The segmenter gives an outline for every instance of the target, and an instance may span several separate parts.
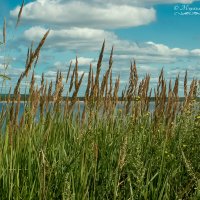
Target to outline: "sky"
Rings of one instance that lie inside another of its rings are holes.
[[[25,68],[27,50],[33,40],[35,47],[48,29],[50,29],[50,33],[43,48],[42,48],[38,64],[35,69],[36,79],[39,85],[42,73],[45,73],[45,78],[48,82],[55,81],[57,70],[61,70],[66,76],[70,62],[75,63],[76,56],[78,57],[79,69],[79,76],[85,71],[85,76],[80,94],[84,94],[90,63],[95,69],[101,47],[105,38],[105,52],[102,67],[102,75],[108,67],[109,56],[112,46],[114,46],[113,67],[113,76],[115,80],[120,74],[120,91],[128,83],[130,64],[134,59],[136,61],[138,72],[141,79],[147,74],[151,74],[151,87],[156,87],[157,82],[160,71],[163,67],[166,80],[174,80],[179,73],[181,79],[180,84],[183,85],[185,70],[188,70],[188,78],[190,82],[194,78],[200,79],[200,0],[86,0],[82,1],[72,0],[25,0],[25,3],[20,24],[16,30],[15,25],[22,0],[0,0],[0,6],[1,10],[0,17],[0,21],[3,29],[3,22],[5,17],[7,24],[7,41],[6,46],[0,45],[0,72],[10,76],[11,80],[6,82],[5,93],[10,86],[14,87],[19,76]],[[22,90],[28,85],[30,76],[21,84]],[[8,67],[5,72],[4,63],[9,63]],[[2,29],[0,29],[0,41],[2,41]],[[183,86],[180,89],[180,97],[183,93]]]

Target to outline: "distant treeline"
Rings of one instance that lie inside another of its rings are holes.
[[[0,101],[7,101],[9,98],[11,102],[14,98],[14,94],[9,94],[11,95],[5,94],[0,94]],[[21,94],[21,101],[27,101],[29,99],[29,95],[28,94],[24,95],[26,94]],[[85,97],[78,97],[76,98],[80,100],[78,101],[84,101],[85,99]],[[179,101],[182,102],[185,100],[185,97],[179,97]],[[150,97],[150,102],[151,102],[155,101],[155,97]],[[200,101],[200,97],[196,97],[195,100],[199,102]],[[122,97],[118,97],[118,101],[123,101]],[[133,101],[136,100],[134,101],[139,101],[139,99],[137,98],[134,99],[133,97]],[[63,101],[67,100],[66,99],[66,97],[63,97]],[[73,98],[72,97],[68,97],[69,101]],[[166,98],[166,102],[168,99],[169,98]],[[52,99],[53,101],[53,96]]]

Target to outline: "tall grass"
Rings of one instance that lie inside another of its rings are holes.
[[[78,59],[75,66],[70,65],[66,78],[59,70],[57,74],[55,88],[52,82],[48,84],[43,75],[40,86],[35,85],[34,71],[30,81],[29,94],[25,105],[25,109],[21,116],[19,114],[21,97],[20,90],[21,81],[31,72],[32,66],[37,64],[40,51],[48,35],[49,30],[44,36],[35,50],[31,47],[28,51],[25,71],[20,76],[14,90],[12,98],[8,94],[7,103],[1,112],[0,122],[0,199],[110,199],[156,199],[200,199],[200,104],[196,101],[198,96],[198,80],[193,80],[188,89],[187,76],[187,71],[184,80],[184,101],[180,104],[179,97],[179,76],[173,86],[171,80],[168,85],[162,69],[157,86],[154,90],[150,90],[150,75],[146,75],[140,82],[135,61],[131,64],[129,82],[127,86],[119,96],[120,76],[114,81],[112,77],[113,47],[110,54],[109,67],[100,81],[101,67],[105,44],[104,40],[97,64],[96,74],[90,66],[90,69],[84,99],[84,108],[81,112],[78,94],[85,74],[78,76]],[[68,94],[64,100],[63,95],[64,82],[70,82],[67,94],[72,93],[71,98]],[[153,111],[150,111],[150,98],[153,94],[155,98]],[[121,109],[116,109],[119,103],[123,104]],[[40,108],[39,118],[37,114],[38,108]],[[70,77],[71,70],[73,70],[72,76]]]

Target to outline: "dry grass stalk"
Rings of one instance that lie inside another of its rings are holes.
[[[105,40],[104,40],[101,50],[97,64],[96,74],[95,77],[94,85],[92,89],[92,94],[94,97],[95,99],[99,93],[99,78],[101,70],[101,66],[103,58],[103,56],[105,45]]]
[[[71,60],[70,64],[67,75],[66,80],[66,84],[67,84],[69,77],[72,65],[72,61]]]
[[[110,72],[110,80],[109,84],[110,82],[109,86],[110,84],[108,95],[109,93],[110,98],[112,95],[113,88],[112,79],[112,69]]]
[[[179,74],[175,81],[174,89],[173,90],[174,94],[177,98],[178,101],[178,95],[179,81]]]
[[[126,92],[126,97],[127,103],[125,105],[125,110],[126,114],[128,114],[130,110],[132,100],[134,99],[132,98],[136,96],[137,89],[138,79],[136,64],[135,60],[133,65],[131,61],[130,73],[129,78],[129,83],[128,88]]]
[[[40,51],[36,57],[34,64],[34,69],[35,69],[39,59]]]
[[[18,20],[17,18],[16,28],[18,26],[20,22],[23,9],[24,5],[24,0],[23,1],[18,14]]]
[[[46,109],[48,109],[49,102],[52,100],[52,91],[53,85],[52,80],[49,85],[47,98],[46,105]]]
[[[70,85],[69,90],[69,94],[71,92],[73,87],[75,74],[75,69],[74,67],[73,73],[71,77]]]
[[[24,124],[24,121],[25,117],[24,113],[23,113],[19,123],[19,127],[22,128]]]
[[[120,82],[120,76],[118,76],[118,78],[116,80],[113,94],[114,104],[115,106],[114,107],[117,105],[118,101],[118,94]]]
[[[71,112],[72,109],[77,100],[77,95],[82,82],[84,75],[84,73],[83,73],[78,83],[78,85],[72,96],[72,99],[69,106],[69,111]]]
[[[76,56],[75,72],[75,89],[77,89],[78,85],[78,60]]]
[[[27,52],[26,63],[26,68],[28,64],[30,59],[30,49],[28,48]]]
[[[90,64],[90,68],[88,77],[88,81],[86,90],[85,95],[85,102],[89,100],[89,94],[91,86],[92,70],[92,64]]]
[[[40,118],[43,119],[44,107],[45,100],[46,96],[46,93],[47,85],[44,86],[44,73],[42,73],[41,85],[40,90]]]
[[[195,100],[197,94],[197,90],[198,86],[197,88],[198,84],[198,81],[193,79],[190,85],[189,93],[188,94],[186,98],[185,99],[183,106],[182,112],[187,111],[189,112],[191,110],[192,106],[192,101]]]
[[[40,97],[40,91],[37,87],[33,92],[32,96],[31,105],[31,114],[33,118],[37,115],[36,114],[38,108]]]
[[[62,79],[63,78],[61,72],[60,74],[58,70],[57,75],[57,77],[56,82],[54,95],[53,96],[53,100],[56,105],[58,105],[61,100],[63,88]]]
[[[184,95],[186,99],[187,97],[187,69],[185,73],[184,84]]]
[[[95,79],[95,85],[97,86],[99,83],[99,77],[101,69],[101,64],[103,59],[103,55],[105,46],[105,40],[104,40],[101,50],[98,61],[97,65],[97,69]]]
[[[29,92],[29,100],[30,102],[32,98],[32,94],[34,90],[35,79],[34,75],[34,71],[33,71],[30,85]]]

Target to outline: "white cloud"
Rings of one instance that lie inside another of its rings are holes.
[[[156,13],[154,8],[137,7],[126,4],[112,4],[114,2],[102,4],[95,4],[90,2],[74,1],[61,1],[49,0],[37,1],[39,0],[32,2],[25,5],[23,11],[23,20],[46,23],[50,26],[60,25],[66,27],[76,26],[81,27],[104,28],[109,29],[125,27],[133,27],[148,24],[156,20]],[[20,8],[18,5],[14,10],[10,11],[10,15],[16,18],[18,14]]]
[[[150,45],[152,48],[152,49],[156,50],[154,51],[157,55],[158,52],[158,55],[169,56],[177,57],[178,56],[188,56],[190,52],[188,51],[190,50],[178,48],[174,48],[170,49],[168,46],[161,44],[157,44],[153,42],[147,42],[146,44]]]
[[[89,66],[90,64],[95,62],[95,59],[93,58],[80,57],[76,58],[78,59],[78,65],[81,66]],[[69,62],[73,62],[71,63],[74,64],[76,63],[76,59],[73,59]]]
[[[171,48],[166,45],[162,44],[158,44],[151,41],[139,44],[134,42],[129,41],[120,39],[114,32],[98,29],[84,28],[80,28],[74,27],[74,28],[55,30],[52,29],[46,42],[46,48],[53,49],[58,49],[78,51],[99,51],[103,40],[106,39],[106,44],[107,54],[113,44],[114,46],[114,58],[118,59],[128,60],[132,59],[136,59],[139,63],[149,63],[147,62],[156,63],[170,63],[175,62],[177,58],[182,58],[196,56],[200,56],[200,49],[189,50],[175,47]],[[47,29],[42,28],[37,26],[38,27],[33,27],[25,31],[24,35],[27,40],[32,41],[32,39],[38,40],[42,38]],[[81,58],[79,60],[80,64],[85,62],[90,63],[91,59]]]
[[[192,54],[198,56],[200,56],[200,49],[195,49],[191,51]]]

